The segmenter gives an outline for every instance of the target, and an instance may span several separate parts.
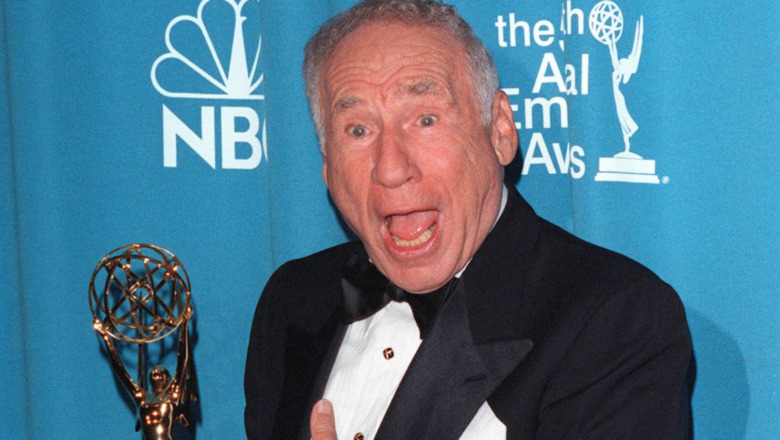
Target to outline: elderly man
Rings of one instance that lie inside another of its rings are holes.
[[[626,258],[584,242],[536,216],[512,186],[503,185],[504,168],[516,155],[517,135],[508,98],[498,88],[498,80],[488,52],[453,8],[433,0],[366,0],[327,22],[307,44],[304,69],[311,108],[321,144],[324,182],[344,220],[360,239],[283,265],[270,279],[260,299],[252,329],[245,376],[247,436],[251,439],[425,439],[677,439],[688,434],[688,389],[685,382],[691,351],[683,307],[673,290],[647,269]]]

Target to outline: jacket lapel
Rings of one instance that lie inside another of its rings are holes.
[[[531,341],[524,339],[496,341],[477,345],[473,343],[469,328],[465,297],[466,286],[459,282],[450,297],[444,304],[428,335],[415,356],[390,405],[377,434],[377,439],[443,439],[458,438],[468,425],[480,407],[501,382],[525,356],[532,347]]]
[[[337,324],[324,357],[312,384],[307,404],[304,408],[306,409],[300,429],[298,437],[301,440],[310,440],[311,438],[309,423],[310,412],[315,403],[322,398],[326,386],[332,369],[348,326],[344,324]]]

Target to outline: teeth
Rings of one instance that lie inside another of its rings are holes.
[[[392,238],[395,244],[400,247],[413,247],[418,246],[425,243],[432,237],[434,225],[432,225],[416,238],[411,240],[405,240],[400,238],[393,235]]]

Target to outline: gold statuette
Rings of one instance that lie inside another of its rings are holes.
[[[142,431],[144,440],[171,440],[171,427],[175,421],[187,426],[186,402],[197,399],[188,325],[193,312],[189,279],[184,267],[172,253],[157,246],[145,244],[131,244],[114,250],[100,261],[92,275],[89,287],[89,303],[94,318],[93,326],[105,345],[112,369],[135,403],[137,411],[136,431]],[[176,367],[173,378],[165,365],[155,365],[148,374],[150,387],[146,385],[146,358],[149,353],[156,353],[161,360],[172,340],[168,337],[178,331]],[[134,380],[125,368],[114,341],[122,343],[122,348],[137,348],[138,382]]]

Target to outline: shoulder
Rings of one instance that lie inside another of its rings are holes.
[[[549,295],[562,295],[574,303],[587,302],[595,306],[607,303],[621,302],[638,303],[662,303],[672,307],[681,306],[679,299],[673,288],[645,266],[628,257],[585,241],[543,220],[539,241],[540,245],[536,257],[534,280],[547,287],[545,289]],[[641,311],[647,308],[634,304],[633,309]]]
[[[674,289],[648,268],[630,258],[587,242],[547,222],[543,222],[539,239],[542,244],[538,248],[531,283],[545,297],[547,321],[540,326],[547,331],[567,327],[582,340],[589,340],[581,334],[588,333],[592,338],[613,341],[621,335],[638,339],[662,339],[672,336],[686,338],[687,326],[683,305]]]
[[[659,283],[663,283],[651,270],[627,256],[614,252],[581,239],[549,222],[542,220],[535,255],[536,262],[535,266],[540,272],[540,276],[557,278],[562,280],[574,279],[577,285],[595,290],[615,290],[632,284],[640,279],[654,280]]]
[[[312,319],[323,312],[335,308],[340,290],[341,268],[349,256],[362,251],[362,245],[359,241],[338,245],[305,257],[288,261],[278,268],[272,275],[267,283],[258,303],[258,314],[273,315],[277,318],[285,317],[294,321],[304,322],[308,319]]]
[[[278,268],[272,275],[267,284],[264,294],[269,293],[273,294],[275,289],[294,290],[285,295],[301,295],[306,296],[307,292],[320,289],[340,280],[342,266],[349,256],[359,252],[362,246],[359,242],[351,242],[332,247],[305,257],[288,261]]]
[[[585,241],[536,215],[532,208],[517,194],[508,204],[505,212],[463,276],[469,289],[469,315],[479,341],[521,335],[536,341],[559,334],[563,328],[570,334],[585,325],[590,316],[605,305],[623,303],[622,313],[643,314],[658,307],[683,310],[674,290],[646,267],[629,258]]]

